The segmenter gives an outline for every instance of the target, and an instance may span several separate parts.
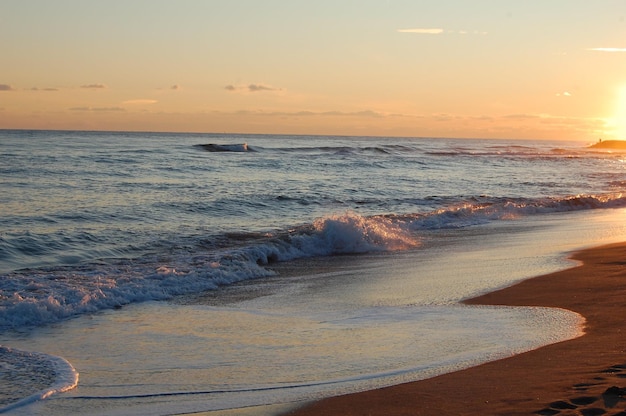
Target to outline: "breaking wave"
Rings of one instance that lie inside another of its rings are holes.
[[[172,241],[169,247],[159,247],[158,253],[134,259],[115,259],[61,267],[22,270],[0,276],[0,330],[47,324],[76,315],[114,308],[135,302],[170,299],[175,296],[210,290],[244,280],[273,275],[271,263],[309,257],[384,251],[417,249],[420,244],[421,233],[426,230],[465,227],[545,213],[626,207],[626,198],[621,194],[591,195],[539,199],[475,197],[446,208],[425,213],[364,216],[352,212],[320,218],[312,223],[277,232],[231,234],[219,236],[221,244],[207,245],[206,237],[199,238],[195,244]]]

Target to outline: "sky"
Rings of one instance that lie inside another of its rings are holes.
[[[626,139],[626,1],[620,0],[473,0],[168,0],[0,0],[0,129],[45,129],[392,136],[425,137],[555,139],[593,142],[599,139]]]

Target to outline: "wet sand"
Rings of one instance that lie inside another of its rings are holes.
[[[359,393],[333,397],[309,404],[288,414],[293,416],[322,415],[539,415],[626,415],[626,242],[581,251],[571,257],[583,263],[570,269],[526,280],[513,286],[465,301],[469,304],[560,307],[579,313],[586,318],[585,334],[581,337],[475,367],[425,380]]]

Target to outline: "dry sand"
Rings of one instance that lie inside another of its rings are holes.
[[[290,413],[294,416],[316,415],[531,415],[626,415],[626,242],[577,252],[572,258],[582,261],[581,265],[570,269],[527,280],[513,286],[466,301],[467,304],[547,306],[563,308],[577,312],[586,318],[585,335],[579,338],[547,346],[505,359],[425,380],[359,393],[328,398],[308,405]]]

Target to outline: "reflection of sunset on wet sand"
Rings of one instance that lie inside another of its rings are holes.
[[[576,254],[572,258],[583,262],[582,266],[528,280],[517,285],[470,300],[465,303],[476,305],[532,305],[564,308],[575,311],[586,317],[585,336],[461,371],[414,383],[406,384],[350,396],[331,398],[289,414],[294,415],[407,415],[438,416],[443,414],[484,415],[556,415],[567,411],[582,415],[623,414],[626,392],[626,358],[623,351],[623,339],[625,307],[622,300],[626,294],[624,259],[626,255],[626,244],[620,244],[587,250]]]

